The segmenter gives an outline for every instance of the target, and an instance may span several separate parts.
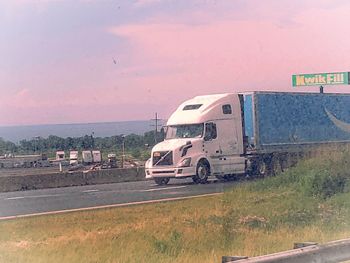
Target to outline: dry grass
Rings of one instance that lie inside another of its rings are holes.
[[[298,189],[298,185],[292,179],[285,184],[279,184],[279,177],[265,179],[261,188],[262,181],[243,183],[222,195],[188,200],[84,212],[28,218],[0,222],[0,262],[161,262],[220,262],[222,255],[243,255],[252,256],[284,250],[292,248],[294,242],[310,241],[323,242],[350,236],[350,193],[337,194],[327,199],[316,198],[308,195]]]

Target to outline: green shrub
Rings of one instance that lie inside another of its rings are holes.
[[[276,188],[293,186],[293,188],[308,196],[312,196],[322,198],[327,198],[339,193],[340,193],[350,190],[350,183],[348,183],[350,176],[350,152],[333,152],[329,155],[301,161],[294,167],[279,176],[262,180],[258,180],[249,187],[253,190],[262,191]]]
[[[303,178],[302,186],[302,190],[303,190],[305,194],[317,197],[326,198],[333,196],[335,194],[344,192],[345,187],[347,180],[347,174],[343,173],[334,173],[328,170],[323,170],[321,171],[310,171],[308,175]]]

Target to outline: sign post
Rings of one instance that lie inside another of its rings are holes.
[[[320,86],[320,90],[323,94],[323,91],[324,85],[349,85],[350,77],[350,72],[337,72],[333,73],[328,73],[306,74],[302,74],[292,75],[292,81],[293,87],[312,86]]]

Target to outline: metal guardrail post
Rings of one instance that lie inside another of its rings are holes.
[[[245,259],[249,258],[245,256],[223,256],[222,259],[222,263],[226,263],[239,260]]]
[[[306,247],[316,245],[318,245],[318,243],[314,242],[297,242],[299,243],[294,243],[293,249],[297,249]]]
[[[318,245],[312,242],[298,243],[295,244],[296,249],[291,250],[267,255],[244,259],[227,261],[224,263],[248,263],[252,262],[263,263],[275,263],[279,262],[288,263],[303,263],[307,262],[324,263],[329,263],[342,262],[350,259],[350,239],[343,239],[330,242],[322,245]],[[223,257],[223,259],[229,257]]]

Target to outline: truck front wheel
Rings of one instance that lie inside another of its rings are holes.
[[[207,183],[208,178],[210,174],[210,168],[208,163],[204,161],[200,161],[197,166],[196,173],[197,174],[193,177],[193,181],[196,183],[200,183],[203,184]]]
[[[154,178],[155,183],[158,185],[164,185],[168,184],[168,183],[170,180],[170,178],[166,177],[163,177],[159,178]]]

